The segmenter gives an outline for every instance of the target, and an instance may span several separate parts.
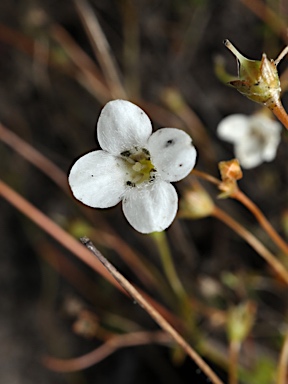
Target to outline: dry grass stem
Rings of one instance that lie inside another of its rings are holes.
[[[234,231],[248,243],[270,266],[275,273],[280,277],[282,281],[288,284],[288,272],[281,262],[251,233],[226,213],[219,208],[215,206],[214,213],[213,211],[213,216],[222,221]]]
[[[171,336],[171,337],[187,354],[201,369],[214,384],[224,384],[220,379],[201,357],[183,338],[151,304],[147,302],[137,289],[121,274],[117,270],[96,248],[91,241],[87,238],[80,239],[84,245],[92,252],[111,274],[120,285],[124,288],[134,301],[135,301],[148,313],[161,328]]]
[[[136,332],[112,337],[95,350],[78,358],[66,359],[60,359],[49,356],[44,357],[43,362],[50,369],[60,372],[71,372],[87,368],[98,363],[112,354],[119,349],[127,347],[151,344],[167,344],[171,343],[171,337],[162,331],[150,332],[146,332]]]
[[[278,247],[287,255],[288,253],[288,245],[282,237],[278,234],[259,208],[253,201],[238,188],[234,194],[230,196],[230,197],[235,199],[242,203],[254,216],[257,220],[261,226]],[[218,186],[220,185],[221,181],[218,179],[204,172],[193,169],[192,174],[205,180]]]
[[[126,99],[127,97],[126,93],[122,85],[120,80],[119,73],[115,60],[113,56],[108,42],[105,35],[102,30],[97,18],[93,10],[89,4],[86,0],[74,0],[77,9],[93,49],[101,67],[109,88],[111,92],[112,98],[119,98]]]
[[[30,203],[11,188],[7,184],[0,180],[0,195],[12,205],[31,220],[43,230],[76,256],[77,257],[106,279],[121,291],[127,293],[123,289],[107,271],[102,264],[97,261],[93,255],[74,238],[55,223],[47,216]],[[141,292],[142,296],[148,301],[171,322],[179,325],[180,321],[169,311],[145,293]]]
[[[0,140],[9,146],[11,149],[15,151],[32,164],[39,169],[51,179],[63,190],[67,191],[67,178],[65,174],[51,161],[34,148],[33,146],[29,144],[2,124],[0,122]]]
[[[83,83],[82,77],[84,77],[89,85],[89,90],[96,98],[99,102],[104,104],[111,99],[111,93],[106,85],[102,75],[99,70],[96,64],[81,48],[64,28],[59,25],[55,24],[50,29],[51,35],[61,46],[69,57],[77,67],[82,75],[76,74],[74,75],[79,81]]]

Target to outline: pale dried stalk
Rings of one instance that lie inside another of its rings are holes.
[[[99,262],[87,249],[68,233],[64,230],[47,216],[25,199],[0,179],[0,195],[12,205],[26,216],[57,241],[81,260],[106,279],[118,289],[123,292],[126,293],[123,289]],[[178,319],[164,307],[145,293],[141,292],[142,296],[148,301],[172,323],[179,324]]]
[[[215,206],[212,215],[222,221],[246,241],[270,266],[275,273],[288,285],[288,271],[283,265],[263,244],[250,232],[230,216],[223,211],[219,208]]]
[[[187,354],[201,369],[214,384],[224,384],[221,380],[194,349],[187,343],[184,339],[153,306],[147,302],[147,301],[133,285],[121,274],[117,270],[96,248],[91,241],[87,238],[80,239],[84,245],[92,252],[111,274],[115,279],[128,293],[132,298],[135,301],[147,312],[162,329],[168,333],[171,337]]]
[[[119,349],[127,347],[151,344],[167,344],[171,343],[171,338],[165,333],[161,331],[149,332],[136,332],[112,337],[96,349],[91,352],[81,356],[81,357],[69,359],[60,359],[49,356],[44,357],[43,362],[50,370],[61,372],[71,372],[79,370],[82,370],[98,363]]]
[[[122,85],[119,77],[116,63],[112,55],[109,44],[103,32],[96,16],[93,10],[89,4],[86,0],[74,0],[77,9],[93,49],[101,67],[112,95],[115,98],[127,99],[126,93]]]

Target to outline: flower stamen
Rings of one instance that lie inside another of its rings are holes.
[[[156,177],[156,170],[150,159],[151,159],[149,151],[145,148],[141,148],[135,147],[134,149],[127,151],[121,153],[122,157],[128,162],[127,166],[129,173],[129,179],[126,183],[126,185],[133,187],[141,184],[145,182],[153,182]]]

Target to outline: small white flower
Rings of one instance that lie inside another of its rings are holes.
[[[194,167],[196,159],[196,152],[189,135],[182,131],[174,128],[162,128],[152,134],[152,126],[150,120],[143,110],[130,102],[122,100],[115,100],[106,104],[101,113],[97,125],[97,134],[99,143],[102,149],[88,153],[76,161],[69,174],[69,183],[75,197],[86,205],[96,208],[106,208],[114,206],[122,200],[124,214],[131,226],[141,233],[149,233],[166,229],[172,222],[176,215],[178,204],[178,198],[175,188],[169,183],[178,181],[187,176]]]
[[[235,155],[243,168],[252,168],[258,166],[264,161],[268,162],[273,160],[276,156],[277,148],[280,142],[281,129],[281,125],[264,114],[258,114],[250,116],[239,114],[234,114],[223,119],[219,124],[217,128],[217,133],[220,138],[226,141],[234,144],[234,149]]]

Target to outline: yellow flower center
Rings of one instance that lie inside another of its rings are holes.
[[[128,170],[127,175],[128,180],[126,181],[126,185],[134,187],[143,183],[144,182],[153,182],[156,176],[156,170],[153,164],[152,164],[149,151],[144,148],[138,149],[137,147],[131,150],[122,152],[121,155],[126,161]]]

